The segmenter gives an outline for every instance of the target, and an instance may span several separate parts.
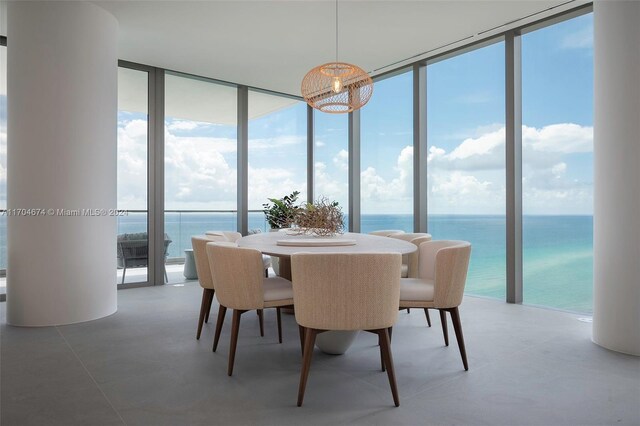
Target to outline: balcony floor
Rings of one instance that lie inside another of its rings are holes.
[[[591,324],[580,322],[577,315],[466,296],[461,311],[471,370],[464,372],[455,340],[445,348],[437,314],[432,314],[433,328],[427,328],[422,311],[401,312],[393,336],[393,352],[402,406],[394,408],[385,373],[379,371],[379,354],[375,336],[362,333],[345,356],[331,356],[315,351],[303,408],[295,407],[300,368],[299,334],[293,316],[283,315],[284,343],[278,345],[274,310],[265,311],[265,337],[259,337],[257,316],[253,313],[243,315],[233,378],[226,375],[230,325],[229,314],[217,353],[211,353],[214,323],[205,324],[201,340],[194,339],[202,289],[193,281],[180,286],[171,285],[119,290],[119,312],[105,319],[74,325],[44,328],[19,328],[5,325],[5,303],[0,303],[1,333],[1,424],[101,425],[298,424],[476,424],[531,425],[640,424],[640,359],[608,351],[590,342]],[[215,320],[217,308],[215,303],[210,317]]]

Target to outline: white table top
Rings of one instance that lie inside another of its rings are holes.
[[[409,242],[397,239],[357,233],[347,233],[333,237],[320,237],[323,238],[331,238],[355,240],[356,245],[334,246],[284,246],[276,244],[278,240],[301,239],[307,239],[314,238],[307,235],[288,235],[286,232],[281,231],[277,232],[270,232],[251,235],[241,238],[238,242],[239,247],[246,247],[258,249],[265,254],[282,257],[287,257],[293,254],[302,252],[321,253],[351,253],[392,252],[406,254],[416,251],[417,247],[413,244]]]

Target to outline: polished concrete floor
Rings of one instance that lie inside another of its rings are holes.
[[[120,290],[117,315],[83,324],[45,328],[18,328],[5,325],[5,303],[0,303],[1,327],[1,425],[245,425],[256,424],[281,425],[349,424],[376,425],[474,424],[491,425],[533,425],[640,424],[640,359],[604,350],[590,342],[590,323],[580,322],[576,315],[467,296],[460,308],[471,369],[465,373],[454,339],[451,347],[444,347],[438,314],[433,314],[433,328],[427,328],[423,312],[400,313],[394,332],[392,345],[402,406],[394,408],[386,375],[379,370],[379,354],[375,336],[362,332],[349,352],[342,356],[330,356],[315,350],[304,406],[295,406],[301,361],[297,327],[292,315],[284,315],[284,344],[278,345],[274,310],[265,312],[266,337],[260,338],[256,314],[243,314],[234,377],[226,376],[230,314],[217,353],[211,353],[214,323],[206,324],[200,341],[194,339],[201,292],[196,282],[183,285]],[[212,319],[216,317],[217,305],[212,310]]]

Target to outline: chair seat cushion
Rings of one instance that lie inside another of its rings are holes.
[[[401,269],[401,278],[407,278],[408,276],[408,265],[406,264],[402,264]]]
[[[290,281],[280,277],[272,277],[263,279],[264,302],[279,300],[292,299],[293,295],[292,285]]]
[[[263,265],[265,269],[266,269],[270,267],[272,263],[271,258],[270,256],[262,254]]]
[[[400,293],[400,300],[405,301],[433,301],[434,295],[434,284],[433,280],[412,278],[401,278]]]

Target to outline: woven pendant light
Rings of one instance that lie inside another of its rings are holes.
[[[301,93],[307,103],[312,107],[326,113],[347,113],[358,109],[365,105],[371,97],[373,92],[373,81],[365,70],[355,65],[338,61],[338,5],[336,0],[336,61],[324,64],[311,69],[302,80]]]

